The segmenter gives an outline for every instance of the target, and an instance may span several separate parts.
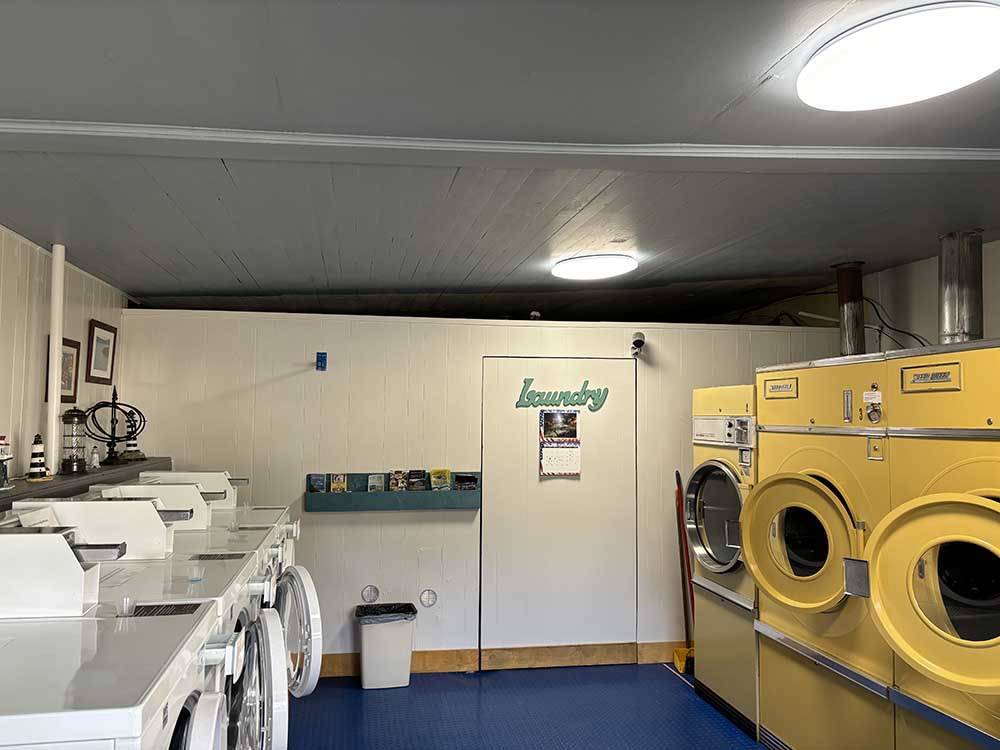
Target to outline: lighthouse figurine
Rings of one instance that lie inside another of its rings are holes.
[[[9,475],[8,464],[13,458],[10,443],[6,435],[0,435],[0,491],[13,489],[14,485],[9,480]]]
[[[45,462],[45,453],[41,435],[36,433],[33,441],[29,466],[27,477],[27,482],[42,482],[51,480],[53,477],[48,472]]]
[[[134,410],[129,409],[126,413],[126,423],[127,427],[126,436],[125,449],[121,455],[121,461],[141,461],[146,459],[145,454],[139,449],[136,432],[137,434],[138,419]]]

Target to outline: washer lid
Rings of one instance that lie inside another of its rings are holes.
[[[288,690],[296,697],[303,697],[313,692],[319,679],[322,662],[322,627],[319,598],[310,575],[304,567],[291,565],[285,568],[278,580],[275,608],[281,618],[285,635]]]
[[[916,498],[891,511],[875,529],[864,553],[869,566],[870,597],[875,624],[897,654],[915,669],[943,685],[965,692],[1000,695],[1000,501],[980,496],[960,493],[943,493]]]
[[[711,460],[703,463],[694,470],[685,490],[685,525],[691,549],[700,564],[708,570],[717,573],[725,573],[739,566],[741,559],[741,553],[738,527],[742,503],[742,491],[737,471],[723,460]]]
[[[226,750],[227,744],[227,730],[228,726],[227,703],[225,695],[220,693],[203,693],[198,699],[192,712],[185,750]]]
[[[832,487],[820,480],[804,474],[785,473],[771,476],[757,485],[744,504],[740,519],[740,531],[743,559],[756,583],[764,592],[784,605],[801,612],[816,613],[827,611],[837,606],[845,596],[843,557],[860,557],[862,542],[846,504]]]

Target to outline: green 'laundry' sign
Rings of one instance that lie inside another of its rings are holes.
[[[564,406],[586,406],[591,412],[596,412],[604,405],[609,393],[609,388],[589,388],[589,380],[585,380],[578,391],[538,391],[530,389],[534,378],[524,378],[523,385],[519,398],[515,404],[516,408],[527,408],[543,406],[551,407]]]

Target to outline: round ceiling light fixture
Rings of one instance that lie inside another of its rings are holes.
[[[984,78],[1000,68],[1000,6],[990,2],[941,2],[891,13],[859,25],[833,39],[812,56],[797,78],[797,92],[803,102],[814,108],[833,111],[859,111],[883,109],[922,101],[960,89]]]
[[[593,254],[567,258],[559,261],[552,267],[552,274],[560,278],[576,280],[593,280],[609,278],[629,273],[638,267],[638,262],[633,256],[622,254]]]

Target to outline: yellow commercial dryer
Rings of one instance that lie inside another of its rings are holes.
[[[756,736],[756,657],[754,623],[755,587],[742,562],[739,544],[739,518],[745,496],[756,482],[754,385],[694,389],[692,402],[694,470],[686,488],[685,519],[693,560],[694,601],[695,689],[750,734]]]
[[[892,414],[889,437],[892,512],[874,529],[865,554],[870,601],[877,626],[895,653],[895,688],[897,748],[909,750],[941,750],[981,746],[1000,747],[1000,342],[993,341],[890,353],[888,363],[890,391],[886,394]]]
[[[886,371],[885,355],[861,355],[759,370],[757,375],[758,483],[745,501],[740,522],[742,556],[758,588],[759,708],[760,738],[765,747],[816,750],[855,748],[893,750],[894,711],[888,695],[893,678],[893,653],[874,624],[867,599],[847,595],[843,558],[860,558],[864,552],[867,534],[889,511],[889,458],[885,426],[887,406],[883,401]]]

